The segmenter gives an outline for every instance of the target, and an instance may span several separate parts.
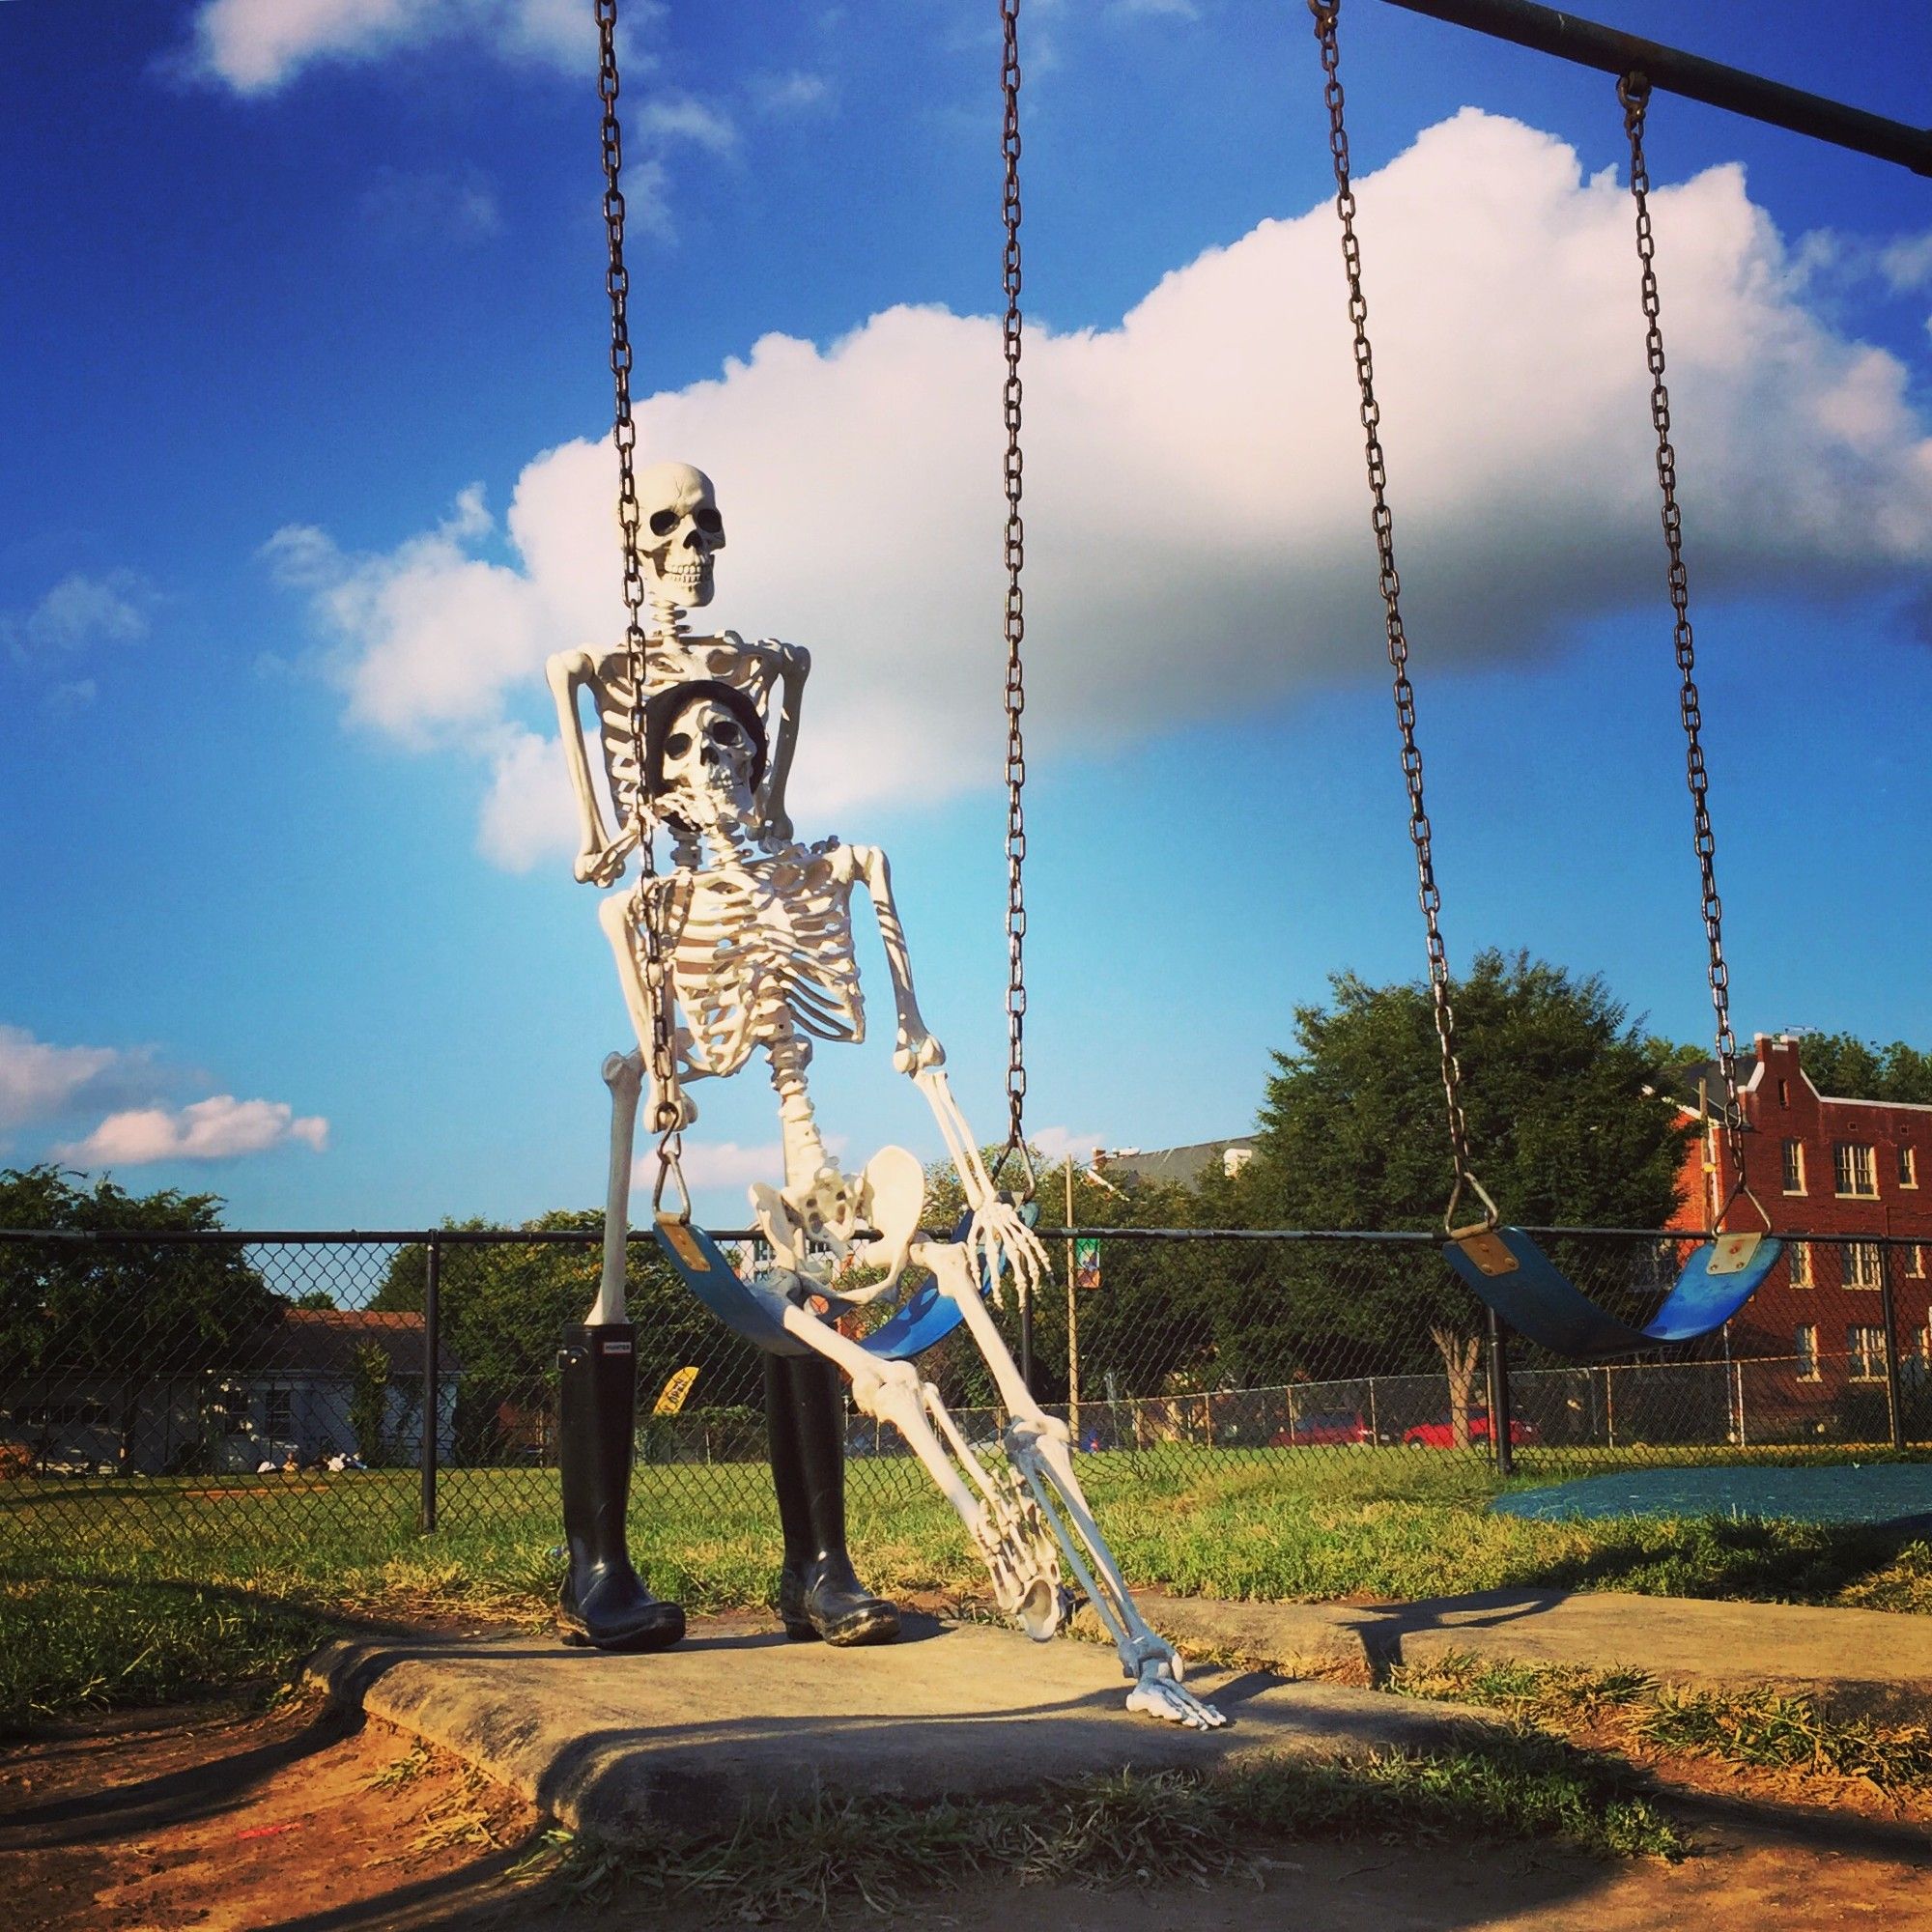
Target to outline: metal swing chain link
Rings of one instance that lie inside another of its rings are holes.
[[[1027,994],[1024,976],[1024,944],[1027,924],[1023,874],[1027,846],[1023,795],[1026,773],[1022,722],[1025,704],[1023,651],[1025,627],[1022,573],[1024,559],[1022,424],[1022,290],[1019,92],[1021,80],[1017,38],[1019,0],[1000,0],[1004,36],[1002,82],[1004,100],[1004,289],[1007,300],[1003,328],[1005,365],[1004,418],[1007,435],[1004,480],[1007,513],[1004,541],[1007,582],[1005,607],[1008,822],[1006,843],[1009,886],[1007,923],[1009,973],[1007,999],[1009,1049],[1007,1087],[1009,1109],[1008,1153],[1017,1151],[1025,1165],[1023,1112],[1027,1083],[1023,1045]]]
[[[1321,53],[1345,267],[1369,480],[1373,498],[1372,525],[1378,554],[1379,588],[1384,603],[1388,659],[1394,674],[1393,695],[1403,742],[1402,764],[1409,801],[1409,832],[1416,859],[1418,898],[1426,923],[1430,980],[1456,1184],[1445,1222],[1452,1220],[1458,1198],[1466,1185],[1483,1200],[1492,1226],[1497,1217],[1492,1204],[1470,1169],[1446,950],[1439,927],[1440,896],[1433,867],[1433,834],[1424,800],[1423,762],[1417,740],[1414,694],[1407,672],[1407,643],[1400,605],[1400,581],[1394,555],[1392,512],[1386,498],[1386,467],[1379,436],[1380,412],[1376,396],[1351,183],[1337,34],[1340,0],[1308,0]]]
[[[1634,205],[1648,368],[1652,379],[1651,414],[1657,437],[1656,468],[1662,497],[1661,520],[1668,554],[1668,590],[1674,616],[1674,645],[1681,675],[1680,713],[1687,743],[1687,779],[1693,805],[1694,845],[1700,866],[1702,908],[1709,952],[1709,981],[1717,1028],[1717,1047],[1724,1092],[1724,1136],[1738,1188],[1745,1191],[1745,1144],[1737,1098],[1736,1043],[1729,1011],[1728,971],[1722,949],[1721,905],[1715,879],[1715,842],[1708,808],[1708,778],[1700,738],[1701,711],[1682,543],[1682,516],[1676,496],[1676,474],[1658,283],[1654,267],[1655,244],[1648,203],[1649,181],[1643,147],[1643,129],[1651,87],[1645,75],[1633,72],[1618,79],[1618,91],[1631,151],[1631,189]]]
[[[633,356],[628,325],[629,277],[624,258],[625,200],[621,190],[622,152],[618,113],[619,78],[616,48],[617,0],[594,0],[600,46],[601,148],[605,186],[603,205],[609,250],[607,283],[611,318],[611,362],[615,401],[613,436],[619,470],[618,513],[623,544],[627,667],[631,684],[629,721],[637,788],[631,802],[642,877],[632,906],[631,928],[642,945],[645,987],[652,1011],[650,1059],[659,1110],[649,1128],[660,1136],[660,1195],[667,1166],[675,1169],[681,1148],[681,1107],[666,992],[666,964],[662,935],[645,882],[655,878],[654,827],[645,794],[646,746],[645,694],[649,641],[642,615],[646,593],[639,541],[640,514],[635,486],[635,433],[630,385]]]

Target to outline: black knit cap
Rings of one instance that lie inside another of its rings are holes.
[[[767,733],[756,704],[741,689],[718,680],[696,680],[669,687],[648,698],[645,709],[645,738],[643,781],[646,797],[655,799],[664,788],[663,762],[665,742],[681,714],[697,701],[708,698],[717,701],[730,711],[746,730],[753,749],[753,766],[749,781],[754,794],[765,773],[767,754]]]

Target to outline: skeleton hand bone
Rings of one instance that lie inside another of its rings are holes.
[[[623,874],[627,848],[612,844],[599,847],[586,846],[577,856],[573,865],[574,877],[580,882],[608,887],[616,884]]]
[[[976,1208],[964,1244],[975,1275],[987,1280],[995,1306],[1005,1307],[1000,1284],[1002,1261],[1010,1268],[1022,1293],[1029,1295],[1037,1289],[1049,1266],[1043,1248],[1013,1204],[997,1198]]]

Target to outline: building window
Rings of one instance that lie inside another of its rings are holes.
[[[1853,1324],[1847,1327],[1847,1352],[1850,1359],[1850,1373],[1854,1379],[1871,1380],[1883,1378],[1885,1367],[1885,1330],[1879,1325]]]
[[[293,1409],[293,1391],[285,1388],[270,1388],[265,1395],[265,1433],[270,1435],[287,1435],[291,1430]]]
[[[1810,1247],[1808,1243],[1798,1241],[1789,1244],[1787,1250],[1790,1285],[1795,1289],[1811,1288],[1814,1284]]]
[[[1801,1195],[1805,1192],[1804,1148],[1801,1140],[1787,1138],[1782,1141],[1782,1187],[1784,1194]]]
[[[1815,1325],[1802,1325],[1795,1330],[1796,1353],[1799,1366],[1798,1372],[1800,1379],[1814,1380],[1820,1379],[1817,1344],[1817,1330]]]
[[[1901,1145],[1897,1150],[1898,1184],[1903,1188],[1917,1188],[1916,1150],[1912,1147]]]
[[[1903,1248],[1903,1263],[1905,1275],[1915,1278],[1923,1278],[1925,1273],[1923,1245],[1914,1241]]]
[[[1834,1145],[1834,1180],[1836,1193],[1841,1196],[1866,1198],[1876,1197],[1877,1191],[1875,1154],[1872,1145],[1841,1142]]]
[[[1778,1105],[1782,1108],[1789,1108],[1789,1088],[1787,1080],[1780,1078],[1777,1083]]]
[[[1883,1252],[1879,1243],[1867,1241],[1852,1241],[1838,1244],[1839,1248],[1842,1286],[1847,1289],[1880,1289],[1883,1281]]]

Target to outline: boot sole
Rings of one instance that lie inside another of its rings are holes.
[[[859,1647],[895,1641],[900,1634],[900,1622],[895,1611],[869,1614],[845,1627],[836,1626],[823,1630],[810,1621],[785,1619],[783,1625],[786,1637],[793,1641],[824,1641],[834,1647]]]

